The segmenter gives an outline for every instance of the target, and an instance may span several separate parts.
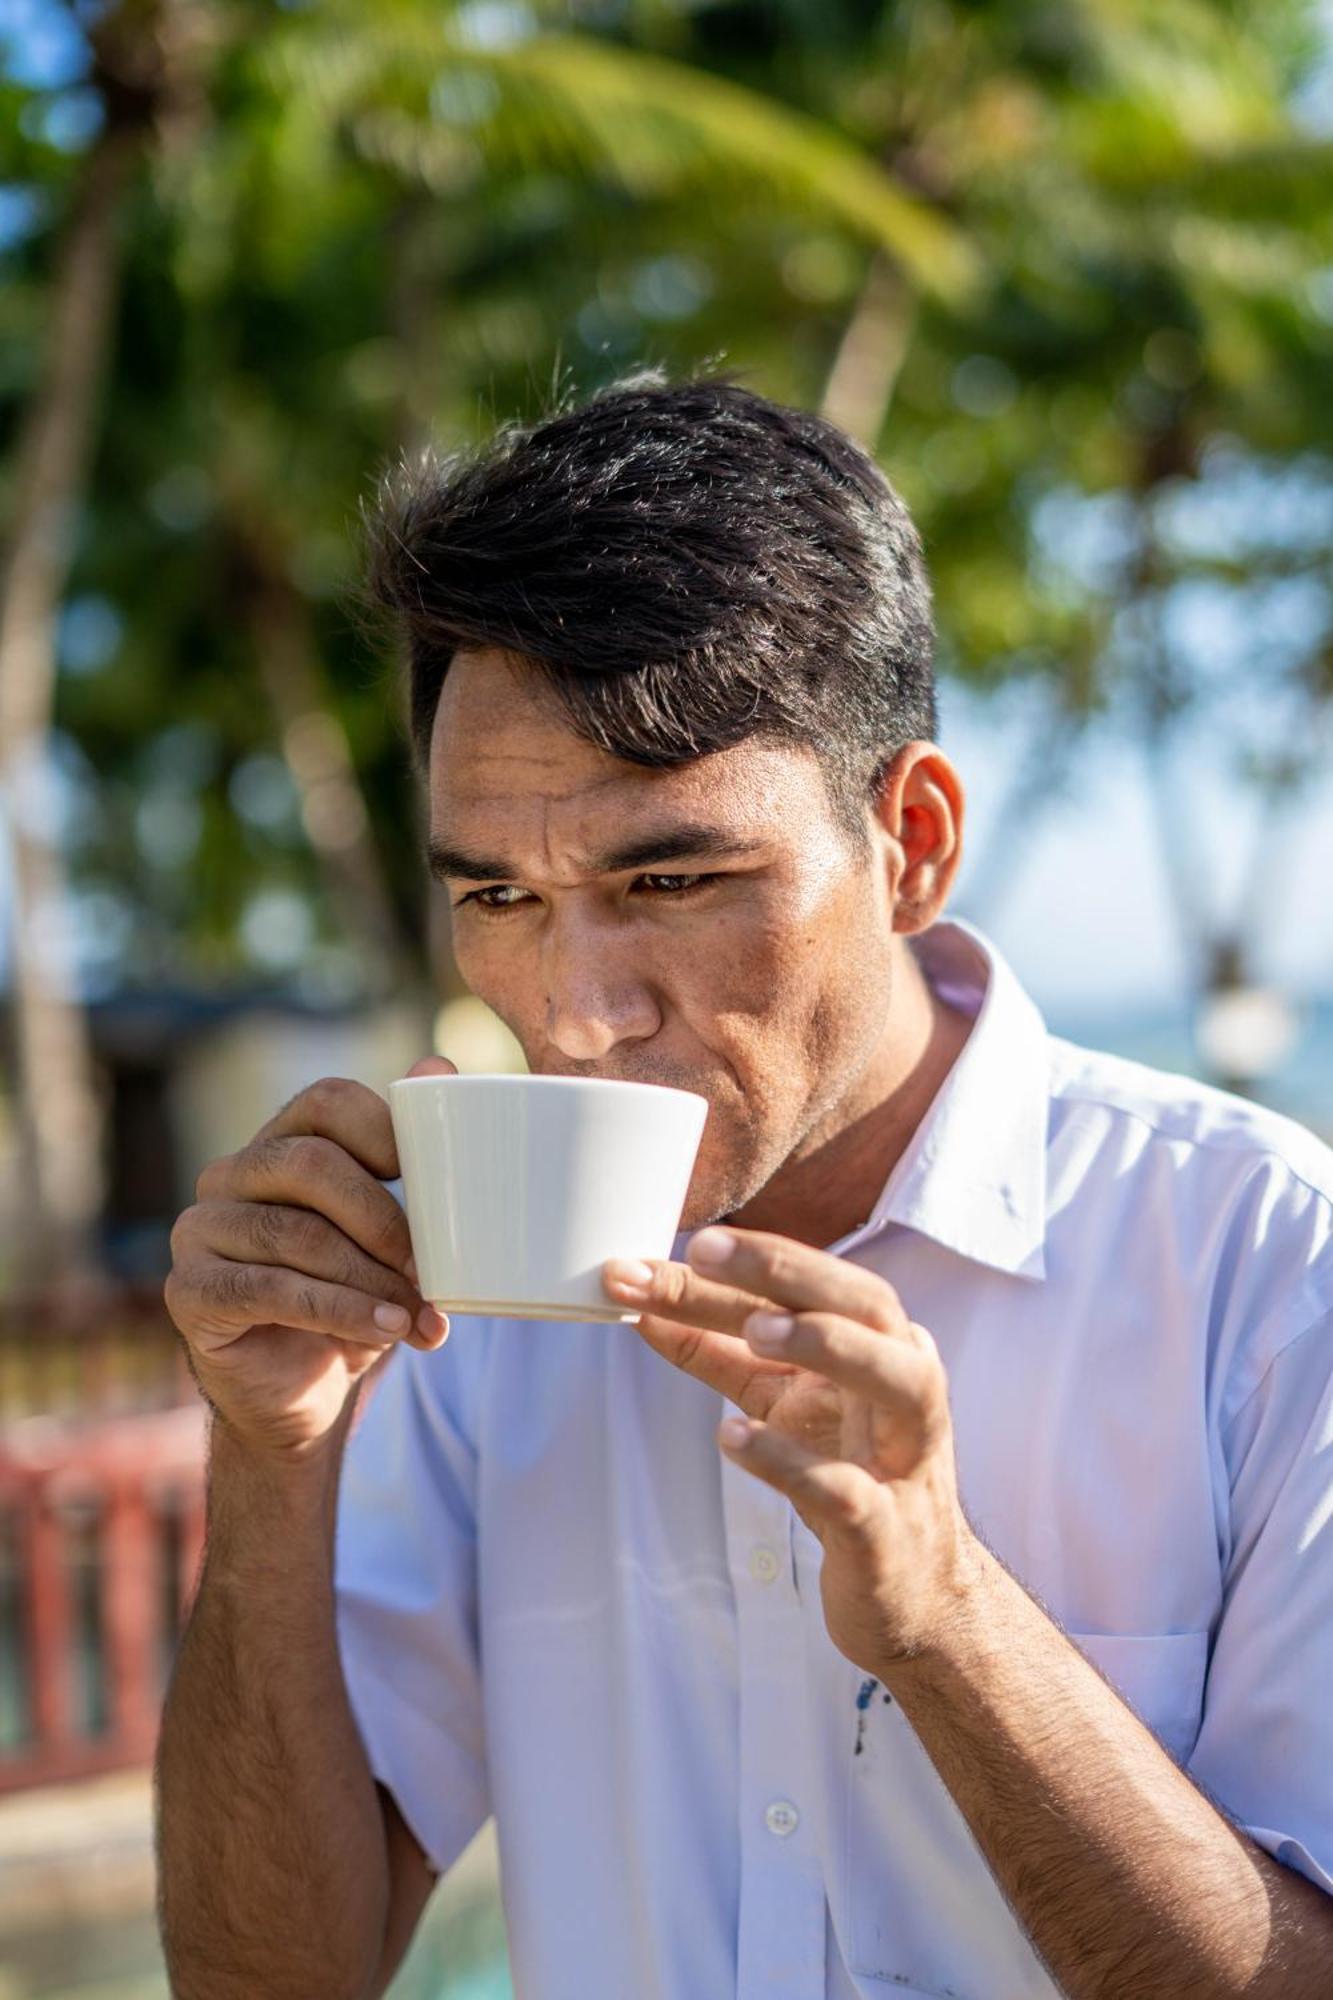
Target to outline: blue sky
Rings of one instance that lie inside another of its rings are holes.
[[[1150,1008],[1179,1002],[1186,969],[1161,858],[1157,825],[1142,760],[1123,734],[1108,727],[1094,733],[1077,762],[1067,796],[1010,829],[1013,856],[985,872],[992,891],[981,904],[970,894],[997,810],[1027,738],[1021,707],[988,708],[954,687],[943,690],[940,744],[960,772],[967,794],[963,864],[950,907],[988,931],[1043,1005],[1071,1011]],[[1275,840],[1271,886],[1254,952],[1260,975],[1308,996],[1333,993],[1333,787],[1325,776]],[[1217,908],[1228,910],[1252,853],[1253,806],[1201,740],[1191,771],[1191,819]]]

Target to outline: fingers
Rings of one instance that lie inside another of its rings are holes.
[[[685,1253],[691,1270],[786,1307],[835,1313],[885,1332],[900,1332],[907,1326],[907,1316],[893,1287],[878,1275],[819,1249],[773,1234],[710,1225],[692,1238]]]
[[[397,1302],[274,1264],[241,1262],[206,1254],[170,1272],[163,1291],[169,1311],[190,1341],[214,1348],[227,1345],[257,1325],[272,1324],[294,1327],[381,1349],[413,1335],[416,1329],[412,1311]],[[412,1344],[439,1345],[438,1337],[427,1342],[423,1335]]]
[[[256,1201],[216,1202],[200,1204],[178,1222],[172,1238],[236,1261],[279,1265],[342,1285],[407,1308],[415,1316],[422,1304],[412,1272],[398,1270],[367,1254],[324,1215],[307,1208]]]
[[[745,1326],[746,1339],[756,1355],[797,1364],[921,1427],[934,1410],[944,1375],[933,1342],[923,1329],[914,1327],[908,1339],[888,1339],[884,1333],[831,1314],[809,1313],[778,1315],[762,1311],[751,1315]]]
[[[789,1498],[804,1522],[817,1534],[860,1536],[874,1527],[882,1498],[878,1481],[862,1467],[844,1460],[833,1459],[812,1450],[766,1424],[729,1417],[717,1428],[717,1442],[730,1458]]]
[[[216,1181],[221,1171],[255,1147],[264,1148],[269,1141],[303,1135],[319,1136],[333,1142],[378,1180],[396,1180],[400,1170],[389,1105],[381,1094],[353,1078],[324,1077],[303,1088],[261,1127],[247,1147],[221,1161],[210,1163],[201,1177]],[[457,1074],[456,1066],[447,1058],[432,1054],[416,1059],[405,1075]],[[198,1198],[204,1198],[204,1189],[196,1188]]]
[[[173,1268],[163,1289],[168,1309],[187,1340],[225,1346],[256,1325],[285,1325],[384,1349],[400,1339],[430,1350],[448,1336],[448,1321],[420,1300],[406,1212],[382,1182],[398,1178],[399,1164],[388,1103],[377,1092],[352,1079],[329,1076],[304,1088],[238,1152],[207,1164],[196,1183],[196,1206],[183,1212],[172,1232]],[[407,1074],[457,1074],[449,1059],[432,1055],[419,1059]]]
[[[913,1459],[948,1426],[947,1384],[930,1333],[909,1320],[894,1289],[878,1276],[808,1246],[756,1232],[710,1228],[691,1241],[689,1266],[667,1261],[635,1265],[613,1261],[604,1266],[604,1287],[613,1298],[642,1306],[641,1329],[652,1345],[747,1409],[761,1414],[773,1392],[769,1377],[778,1365],[815,1372],[891,1415],[900,1433],[892,1459]],[[739,1335],[757,1362],[769,1364],[759,1376],[736,1352],[733,1343],[709,1335]],[[722,1239],[723,1259],[709,1260],[706,1238]],[[696,1261],[706,1264],[709,1277],[693,1268]]]
[[[432,1053],[416,1060],[404,1074],[408,1077],[443,1074],[458,1075],[457,1067],[449,1059]]]
[[[647,1345],[674,1365],[717,1390],[744,1410],[763,1416],[771,1406],[780,1388],[798,1371],[792,1367],[760,1360],[742,1340],[694,1327],[684,1327],[646,1313],[638,1321],[638,1330]]]
[[[716,1389],[742,1407],[762,1413],[772,1401],[775,1379],[787,1379],[795,1370],[759,1360],[738,1336],[756,1303],[754,1296],[699,1278],[684,1265],[665,1260],[650,1265],[613,1261],[603,1267],[604,1288],[618,1303],[642,1306],[637,1329],[648,1345],[679,1368]]]
[[[298,1135],[314,1135],[333,1142],[380,1180],[397,1178],[400,1170],[387,1099],[358,1080],[341,1077],[324,1077],[303,1088],[267,1122],[234,1160],[256,1147],[263,1148],[271,1141]]]
[[[200,1175],[196,1191],[202,1202],[278,1203],[319,1213],[375,1261],[401,1272],[412,1251],[406,1212],[377,1177],[333,1138],[307,1133],[261,1135],[237,1153],[213,1164]]]
[[[748,1316],[764,1301],[795,1309],[837,1314],[883,1333],[904,1333],[909,1322],[896,1292],[884,1279],[829,1254],[773,1235],[711,1227],[695,1237],[687,1248],[688,1265],[665,1260],[641,1264],[614,1260],[604,1265],[604,1287],[620,1302],[637,1304],[658,1316],[723,1332],[743,1333]],[[717,1247],[724,1253],[715,1259],[707,1253]]]
[[[738,1334],[757,1303],[754,1294],[702,1277],[683,1264],[664,1259],[649,1264],[613,1260],[604,1266],[604,1284],[610,1295],[620,1301],[641,1306],[645,1312],[697,1327]]]

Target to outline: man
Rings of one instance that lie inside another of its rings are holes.
[[[248,1147],[204,1170],[166,1291],[215,1415],[207,1565],[169,1693],[159,1765],[163,1933],[181,1996],[382,1994],[435,1881],[494,1812],[515,1988],[522,2000],[849,2000],[849,1996],[1315,1996],[1333,1986],[1333,1156],[1299,1126],[1213,1089],[1054,1039],[993,944],[943,913],[960,859],[964,790],[936,739],[929,595],[915,530],[882,475],[834,428],[725,382],[644,375],[464,461],[428,466],[387,507],[375,580],[406,628],[412,737],[430,786],[430,864],[449,890],[459,971],[515,1030],[533,1071],[675,1083],[707,1094],[711,1109],[673,1260],[606,1270],[607,1296],[641,1311],[636,1328],[459,1319],[447,1344],[430,1309],[357,1408],[357,1386],[389,1337],[371,1322],[374,1298],[417,1308],[387,1106],[359,1083],[327,1079],[285,1106]]]

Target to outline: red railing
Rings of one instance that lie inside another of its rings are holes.
[[[36,1333],[9,1305],[0,1333],[0,1792],[149,1761],[175,1645],[195,1590],[202,1547],[206,1414],[158,1295],[122,1300],[123,1309],[89,1336],[50,1326]]]

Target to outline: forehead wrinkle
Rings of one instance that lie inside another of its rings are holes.
[[[514,880],[543,867],[552,881],[590,879],[608,864],[602,859],[630,848],[638,822],[646,832],[676,823],[702,824],[724,838],[733,834],[737,853],[754,850],[809,817],[811,780],[819,787],[817,772],[803,772],[806,783],[792,786],[792,753],[781,746],[745,744],[682,766],[626,768],[623,762],[581,745],[595,765],[570,774],[542,746],[510,747],[492,738],[475,746],[454,744],[436,763],[436,801],[441,822],[437,844],[485,860],[487,866],[465,871],[473,879]],[[574,827],[598,851],[564,855],[564,868],[554,848],[561,815],[578,815],[580,806],[594,812],[603,825],[593,829]],[[535,824],[534,846],[529,858],[513,853],[515,833]],[[488,766],[503,765],[508,783],[494,792],[478,780]],[[529,768],[549,782],[515,789],[511,781]],[[455,793],[447,781],[451,761],[462,784]],[[432,870],[441,880],[454,871],[437,864]],[[503,856],[515,865],[503,869],[489,865]],[[476,824],[459,823],[474,810]]]
[[[560,808],[602,802],[602,794],[621,792],[639,798],[657,791],[652,779],[669,779],[680,775],[672,770],[638,766],[627,772],[619,760],[607,759],[612,768],[578,778],[564,790],[546,789],[495,792],[475,785],[476,767],[500,762],[511,775],[516,766],[531,765],[541,769],[550,765],[551,758],[536,751],[526,753],[492,749],[468,756],[467,766],[475,781],[465,789],[451,794],[447,784],[442,785],[443,803],[457,809],[484,808],[488,826],[505,825],[504,833],[486,832],[459,842],[474,853],[508,854],[512,846],[512,831],[515,821],[535,808],[541,814],[536,845],[551,879],[559,874],[552,822]],[[567,865],[579,878],[596,873],[595,863],[599,857],[585,852],[567,859]],[[599,851],[624,842],[628,829],[625,816],[617,816],[612,833],[598,841]]]
[[[611,771],[595,777],[582,778],[564,791],[539,788],[520,792],[499,792],[489,789],[474,788],[453,792],[453,799],[461,807],[510,808],[540,801],[545,809],[609,790],[633,784],[634,780],[618,771]],[[534,754],[526,756],[505,751],[494,751],[470,755],[467,761],[472,772],[488,763],[501,763],[509,774],[516,765],[530,764],[540,768],[549,765],[551,759]],[[441,789],[448,798],[450,789],[446,783]]]
[[[564,792],[464,794],[455,801],[460,808],[481,803],[508,822],[507,833],[495,839],[488,833],[466,843],[470,851],[511,852],[515,821],[521,816],[526,822],[534,812],[538,815],[533,848],[548,879],[557,880],[566,870],[578,879],[596,873],[595,857],[585,851],[570,854],[571,841],[558,846],[558,830],[554,822],[561,808],[586,802],[589,795],[622,785],[626,781],[615,773]]]

